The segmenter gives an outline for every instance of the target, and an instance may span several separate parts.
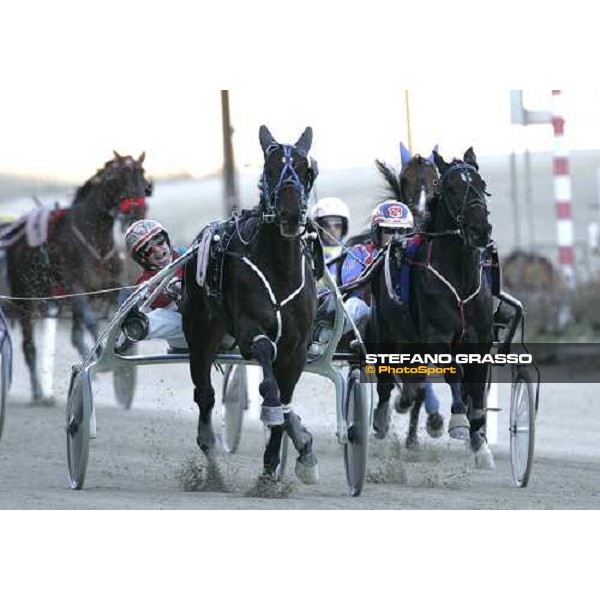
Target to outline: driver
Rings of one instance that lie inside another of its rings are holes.
[[[312,219],[316,222],[323,249],[324,260],[327,264],[332,259],[340,257],[344,248],[343,241],[348,233],[350,219],[350,215],[348,207],[345,201],[336,197],[326,197],[318,201],[312,209]],[[333,278],[339,283],[339,265],[337,260],[329,265],[329,271]]]
[[[386,201],[378,205],[371,214],[371,240],[365,243],[354,246],[348,252],[341,269],[341,276],[342,284],[346,284],[358,279],[366,267],[371,264],[395,234],[405,235],[414,231],[414,222],[412,213],[406,205],[397,201]],[[364,327],[370,315],[370,294],[367,290],[361,289],[354,292],[346,302],[346,307],[350,315],[359,328]]]
[[[342,266],[341,277],[343,284],[349,283],[360,277],[365,268],[374,261],[379,254],[396,234],[405,235],[414,232],[414,221],[413,216],[407,205],[397,201],[386,201],[378,205],[374,210],[371,217],[371,240],[350,249]],[[370,316],[370,305],[371,299],[368,290],[358,289],[345,302],[346,309],[362,333]],[[443,429],[443,418],[439,411],[440,405],[431,383],[426,381],[424,385],[425,409],[428,415],[427,424],[427,431],[431,437],[438,437],[442,435]],[[402,412],[410,407],[406,402],[407,398],[401,398],[396,402]]]
[[[134,306],[121,325],[126,337],[131,341],[160,338],[168,340],[168,353],[187,352],[187,344],[182,329],[182,319],[179,307],[181,296],[181,285],[183,277],[183,268],[180,268],[165,289],[152,303],[150,312],[144,314]],[[145,219],[136,222],[130,226],[125,235],[125,244],[128,254],[142,269],[142,273],[138,276],[136,284],[140,284],[150,279],[183,253],[185,249],[173,249],[167,230],[157,220]]]

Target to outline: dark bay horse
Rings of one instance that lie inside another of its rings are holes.
[[[428,206],[433,197],[439,174],[433,160],[433,153],[427,158],[418,154],[414,155],[400,142],[401,169],[397,171],[391,166],[377,159],[375,165],[387,184],[382,200],[393,200],[402,202],[407,205],[413,214],[416,231],[420,231],[428,218]],[[416,385],[414,381],[403,387],[402,394],[395,400],[396,408],[400,413],[412,408],[407,441],[407,446],[413,446],[417,441],[417,431],[419,410],[424,400],[425,392],[424,384]],[[382,438],[386,436],[390,426],[390,398],[393,378],[383,375],[380,379],[381,384],[378,388],[380,401],[374,411],[373,422],[376,437]],[[386,343],[405,343],[411,338],[412,332],[406,329],[407,323],[401,319],[388,324],[380,322],[377,336],[385,338]],[[431,435],[438,436],[443,428],[443,418],[437,411],[428,415],[427,428]],[[383,289],[386,282],[382,279],[376,283],[374,293],[384,302],[387,289]],[[389,314],[389,310],[384,313]]]
[[[190,368],[194,386],[194,400],[199,408],[197,444],[210,460],[215,456],[215,438],[211,421],[215,398],[210,376],[212,362],[227,332],[236,339],[243,358],[257,360],[262,367],[264,378],[259,388],[262,398],[261,419],[269,429],[269,438],[264,455],[264,477],[272,481],[279,462],[279,453],[284,429],[299,453],[295,473],[306,483],[315,483],[318,476],[316,457],[312,449],[312,437],[291,409],[292,395],[307,361],[307,347],[317,307],[316,279],[305,233],[307,229],[307,206],[309,194],[317,174],[316,167],[308,155],[312,142],[312,130],[308,127],[294,146],[277,143],[266,127],[261,126],[259,136],[265,163],[260,185],[260,204],[257,208],[233,219],[234,226],[227,240],[222,273],[222,302],[217,304],[196,281],[196,258],[186,265],[182,313],[184,331],[190,350]]]
[[[482,250],[490,245],[492,228],[488,220],[486,184],[480,176],[475,154],[471,148],[465,153],[464,159],[447,162],[435,151],[434,160],[440,174],[435,193],[428,206],[428,214],[422,226],[422,242],[410,259],[410,326],[414,328],[413,339],[426,345],[427,352],[450,354],[454,356],[458,353],[483,354],[489,352],[492,344],[492,314],[493,302],[490,282],[483,271]],[[447,373],[444,378],[451,385],[453,400],[450,428],[466,423],[469,428],[470,444],[475,456],[475,465],[480,468],[494,468],[494,462],[484,435],[486,419],[485,404],[485,386],[489,364],[465,364],[457,367],[456,375]],[[378,307],[383,314],[389,313],[388,321],[400,312],[387,301]]]
[[[146,212],[145,196],[152,186],[144,177],[144,152],[137,160],[130,156],[121,156],[115,152],[113,158],[81,187],[76,192],[74,201],[69,208],[56,210],[51,214],[47,243],[37,247],[29,247],[24,237],[9,247],[7,253],[8,275],[13,298],[38,298],[51,296],[53,288],[67,294],[82,294],[109,288],[117,288],[121,285],[120,276],[123,266],[116,247],[113,231],[116,219],[132,222],[144,217]],[[33,403],[43,401],[37,370],[32,317],[45,315],[57,305],[45,301],[37,302],[13,300],[23,332],[23,350],[30,373]],[[71,340],[83,359],[88,351],[83,339],[83,326],[96,340],[98,333],[97,319],[86,295],[71,298],[72,330]],[[116,302],[116,292],[111,298]]]

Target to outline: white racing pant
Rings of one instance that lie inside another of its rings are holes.
[[[362,335],[364,332],[364,325],[367,321],[370,315],[370,308],[365,301],[358,297],[352,296],[345,301],[344,305],[349,315],[357,326]],[[343,333],[349,333],[352,329],[351,323],[346,320]]]
[[[187,343],[182,330],[182,316],[178,311],[166,308],[159,308],[147,313],[149,324],[149,331],[146,339],[165,339],[171,347],[178,348],[187,348]]]

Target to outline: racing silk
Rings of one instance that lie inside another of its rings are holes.
[[[357,279],[361,275],[365,268],[373,262],[378,255],[380,251],[371,241],[367,243],[354,246],[349,250],[342,266],[341,278],[342,284],[347,284]],[[370,292],[367,290],[357,290],[351,295],[361,298],[370,305]]]
[[[177,311],[177,306],[172,296],[164,292],[155,299],[150,308],[152,309],[163,308],[172,308]],[[145,269],[138,277],[135,284],[138,285],[154,277],[159,271],[158,269]],[[172,249],[172,260],[179,258],[187,249],[180,247],[176,249]],[[183,280],[184,271],[183,266],[176,272],[174,277],[180,281]]]

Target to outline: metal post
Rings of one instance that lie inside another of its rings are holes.
[[[525,179],[525,203],[527,214],[528,225],[529,251],[535,251],[535,225],[533,205],[532,174],[531,176],[531,153],[527,147],[524,153]]]
[[[232,211],[239,207],[239,201],[236,186],[235,169],[232,138],[233,130],[231,126],[229,100],[229,94],[228,90],[221,90],[222,119],[224,164],[223,168],[224,186],[224,205],[225,217],[227,218],[231,215]]]
[[[511,199],[513,207],[514,223],[514,239],[515,249],[520,249],[521,245],[520,230],[519,208],[518,195],[518,188],[517,165],[516,152],[513,150],[510,155],[510,169],[511,191]]]
[[[574,230],[571,209],[571,187],[569,155],[564,138],[564,121],[562,106],[561,90],[552,90],[553,108],[552,115],[552,124],[554,132],[554,157],[553,162],[554,184],[554,191],[557,213],[557,233],[559,256],[559,264],[570,289],[575,289],[575,265]]]

